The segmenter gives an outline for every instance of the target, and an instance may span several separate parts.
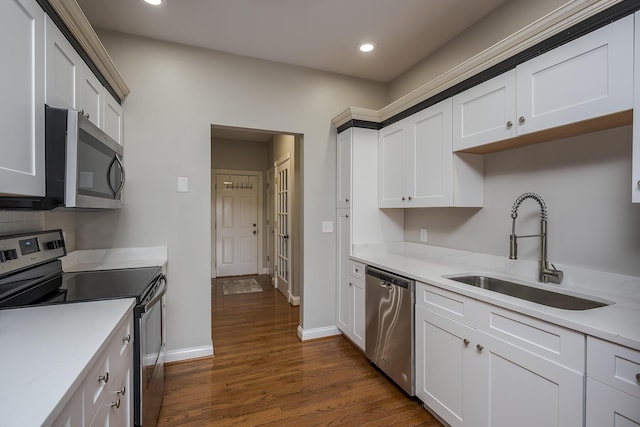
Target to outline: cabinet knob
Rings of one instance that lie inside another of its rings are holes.
[[[482,352],[482,351],[484,348],[484,346],[479,344],[477,344],[476,347],[478,352]]]
[[[349,218],[349,214],[345,214],[345,217],[348,218]]]
[[[353,286],[353,285],[350,281],[348,284],[349,286]]]
[[[638,188],[640,188],[640,179],[637,183]]]
[[[121,404],[120,398],[118,398],[116,402],[112,402],[111,405],[111,407],[120,408],[120,404]]]
[[[470,340],[465,338],[466,339],[463,339],[464,346],[466,347],[470,344]]]
[[[349,202],[349,198],[345,198],[345,202]]]
[[[359,271],[359,270],[360,269],[356,268],[354,269],[357,274]]]
[[[109,378],[109,374],[107,371],[104,375],[100,375],[98,378],[98,382],[101,382],[108,383]]]
[[[519,124],[521,124],[525,123],[525,118],[524,116],[520,116],[518,122],[519,120]]]
[[[131,340],[131,334],[127,334],[129,335],[123,337],[122,340],[124,342],[129,343]]]
[[[408,196],[408,200],[411,201],[412,199],[412,197],[410,196]]]
[[[403,201],[405,201],[406,200],[404,196],[400,199]]]
[[[507,121],[506,124],[506,128],[509,129],[513,126],[513,125],[512,121]]]
[[[636,381],[640,383],[640,373],[638,373],[635,375]]]

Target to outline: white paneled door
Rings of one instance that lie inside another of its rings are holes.
[[[276,199],[275,213],[276,239],[276,287],[290,302],[291,298],[291,241],[290,237],[291,215],[291,189],[290,156],[287,154],[277,161],[275,165],[276,169],[275,195]]]
[[[258,211],[258,185],[260,180],[255,176],[223,174],[216,177],[216,272],[218,277],[240,275],[257,274]]]

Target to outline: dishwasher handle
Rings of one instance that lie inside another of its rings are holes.
[[[379,280],[383,287],[382,283],[386,283],[390,285],[398,286],[407,289],[411,289],[414,281],[410,279],[387,272],[368,266],[366,268],[366,275],[373,277]]]

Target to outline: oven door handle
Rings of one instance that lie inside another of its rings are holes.
[[[159,280],[162,286],[154,292],[155,296],[148,302],[143,305],[137,306],[138,317],[139,317],[146,312],[160,300],[166,294],[167,286],[166,281],[166,277],[164,274],[159,277]]]

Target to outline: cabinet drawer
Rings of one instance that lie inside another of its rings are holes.
[[[436,313],[465,324],[472,324],[473,320],[471,314],[476,301],[471,298],[452,292],[433,286],[418,282],[416,284],[416,304],[417,306],[426,308]]]
[[[638,398],[640,398],[640,352],[632,349],[593,337],[587,337],[587,376],[609,385],[615,388]]]
[[[107,351],[110,358],[110,368],[112,372],[112,375],[123,372],[133,364],[133,329],[132,318],[130,317],[125,323],[120,326],[114,335]]]
[[[109,367],[109,357],[108,352],[104,351],[96,363],[94,364],[85,378],[83,385],[84,393],[84,417],[87,422],[93,419],[105,397],[107,393],[109,386],[108,382],[113,379]]]
[[[587,378],[586,387],[586,427],[607,427],[635,425],[640,424],[640,400],[591,378]],[[628,422],[631,421],[636,424]]]
[[[478,329],[492,336],[580,373],[585,373],[585,336],[577,332],[485,303],[477,303]]]
[[[365,265],[355,262],[351,261],[353,262],[350,262],[350,273],[353,277],[361,279],[364,279],[365,275]]]

